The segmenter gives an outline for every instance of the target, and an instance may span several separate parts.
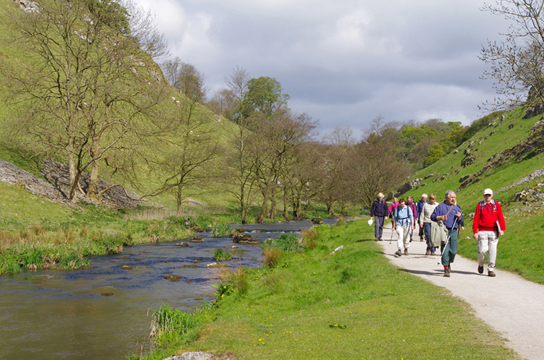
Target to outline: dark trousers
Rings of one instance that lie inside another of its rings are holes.
[[[455,256],[458,250],[458,229],[452,229],[448,230],[449,234],[449,240],[446,244],[441,246],[442,256],[441,258],[443,266],[448,266],[454,262]]]
[[[383,217],[375,216],[375,238],[377,239],[382,237],[383,233],[383,229],[384,221],[385,217]]]
[[[431,223],[424,223],[425,236],[426,236],[427,249],[432,250],[430,251],[435,252],[436,250],[436,248],[432,247],[430,242],[431,240]]]

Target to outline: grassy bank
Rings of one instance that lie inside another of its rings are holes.
[[[346,225],[321,227],[305,234],[304,251],[282,254],[275,268],[243,269],[224,277],[223,283],[218,286],[218,300],[216,304],[199,310],[193,316],[189,326],[182,325],[165,330],[157,338],[157,351],[143,358],[150,359],[162,359],[173,354],[196,350],[220,353],[233,352],[240,359],[276,359],[287,358],[310,359],[416,359],[461,358],[514,359],[517,355],[504,346],[504,339],[473,315],[466,303],[454,297],[442,288],[436,287],[391,265],[381,254],[379,247],[372,239],[372,229],[363,221],[356,221]],[[333,255],[329,254],[341,244],[344,248]],[[158,312],[164,317],[164,308]]]

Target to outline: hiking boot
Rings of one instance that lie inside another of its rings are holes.
[[[383,241],[382,237],[379,237],[378,239],[379,241]]]
[[[431,251],[431,255],[434,255],[432,256],[436,255],[435,251]]]
[[[375,238],[374,241],[378,241],[378,238]]]
[[[406,249],[405,248],[404,253],[405,256],[408,255],[408,249]]]
[[[496,275],[493,271],[489,270],[488,272],[488,276],[491,277],[495,277]]]
[[[431,253],[430,249],[427,249],[426,252],[425,256],[426,255],[430,255]]]
[[[410,242],[414,241],[413,240],[412,236],[411,238],[410,236]]]
[[[397,250],[395,254],[397,257],[400,257],[402,254],[400,250]]]
[[[450,267],[445,267],[444,270],[444,277],[450,277],[450,271],[451,273]]]
[[[484,267],[482,266],[478,266],[478,273],[481,274],[483,273],[484,269]]]

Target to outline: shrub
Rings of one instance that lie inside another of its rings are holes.
[[[279,262],[282,252],[281,250],[275,249],[265,249],[267,250],[263,250],[263,254],[265,257],[264,264],[270,268],[274,268]]]
[[[311,250],[315,249],[317,246],[317,233],[316,228],[312,228],[310,229],[306,229],[302,230],[303,240],[304,247]]]
[[[299,241],[300,240],[298,236],[294,234],[282,234],[277,240],[271,239],[266,239],[263,245],[263,250],[269,250],[276,249],[281,251],[288,252],[294,251],[297,249]]]
[[[230,235],[232,231],[229,224],[227,223],[219,223],[221,224],[214,225],[212,228],[212,236],[215,237],[222,237]]]
[[[163,304],[158,310],[153,313],[152,318],[150,336],[155,337],[155,343],[160,346],[164,346],[171,340],[176,338],[176,335],[186,335],[190,330],[198,325],[197,317],[175,309],[165,304]]]
[[[217,249],[214,253],[214,256],[213,256],[216,261],[228,261],[232,260],[232,256],[227,252],[221,249]]]

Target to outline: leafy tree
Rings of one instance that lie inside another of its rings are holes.
[[[243,108],[244,116],[248,116],[255,112],[259,112],[263,114],[267,117],[271,117],[276,111],[287,108],[287,102],[290,97],[288,94],[284,94],[281,84],[274,78],[266,77],[260,77],[256,79],[251,79],[248,83],[248,88],[243,100]]]

